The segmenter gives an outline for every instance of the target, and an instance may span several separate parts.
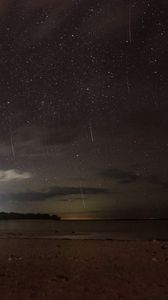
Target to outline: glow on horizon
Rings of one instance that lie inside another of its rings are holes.
[[[89,217],[62,217],[61,220],[73,220],[71,221],[76,220],[103,220],[104,218]]]

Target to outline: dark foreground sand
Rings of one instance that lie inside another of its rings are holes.
[[[2,300],[8,299],[15,300],[21,299],[25,300],[30,299],[54,299],[58,300],[63,299],[67,300],[86,299],[108,299],[112,300],[119,299],[132,300],[136,299],[151,300],[164,300],[168,299],[168,242],[149,242],[137,241],[133,242],[119,241],[89,241],[75,240],[71,241],[40,239],[0,239],[0,296]]]

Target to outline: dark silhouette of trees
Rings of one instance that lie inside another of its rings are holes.
[[[0,220],[15,220],[22,219],[39,220],[60,220],[60,217],[56,216],[58,215],[53,215],[37,213],[19,213],[9,212],[11,213],[4,212],[0,212]]]

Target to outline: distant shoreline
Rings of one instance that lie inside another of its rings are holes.
[[[54,215],[35,213],[16,213],[12,212],[8,213],[4,212],[0,212],[0,220],[53,220],[60,221],[60,217],[56,216],[58,215]]]
[[[68,219],[68,218],[66,219],[62,218],[61,221],[115,221],[113,222],[117,221],[121,222],[122,221],[134,221],[132,222],[139,221],[168,221],[168,218],[139,218],[135,219],[131,218],[126,218],[122,219],[124,218],[119,219],[121,218],[111,219],[93,219],[95,218],[91,219]]]
[[[88,221],[86,222],[95,221],[93,222],[101,221],[120,222],[135,222],[154,221],[168,221],[168,218],[110,218],[85,218],[62,218],[54,214],[51,215],[46,213],[28,213],[4,212],[0,212],[0,221],[3,220],[48,220],[63,221],[67,222],[72,221],[79,222],[77,221],[83,222]]]

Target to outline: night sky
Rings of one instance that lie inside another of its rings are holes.
[[[31,212],[39,212],[54,213],[66,218],[141,218],[168,217],[168,71],[167,43],[168,39],[167,23],[168,15],[168,3],[164,0],[101,0],[0,0],[0,211]]]

